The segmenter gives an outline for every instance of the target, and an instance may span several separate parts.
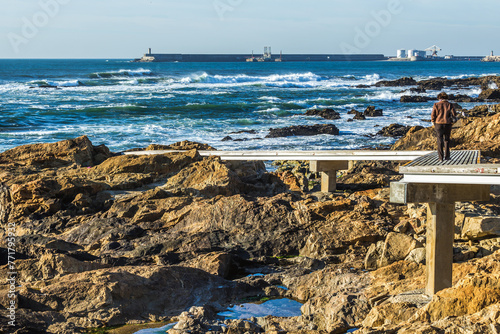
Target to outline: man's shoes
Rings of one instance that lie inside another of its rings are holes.
[[[443,160],[451,160],[451,158],[449,157],[447,157]]]

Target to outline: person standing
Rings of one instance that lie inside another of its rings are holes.
[[[439,102],[434,104],[431,116],[431,120],[435,129],[437,140],[437,147],[439,159],[441,161],[446,160],[450,160],[450,141],[453,119],[457,117],[456,111],[453,105],[448,100],[448,96],[445,92],[441,92],[438,96]]]

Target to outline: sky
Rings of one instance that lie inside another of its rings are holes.
[[[440,55],[486,55],[497,48],[500,55],[500,21],[497,17],[500,10],[500,1],[494,0],[342,0],[104,0],[0,0],[0,58],[138,58],[150,48],[156,53],[252,53],[262,53],[264,46],[271,46],[274,53],[324,53],[328,54],[349,53],[377,53],[395,56],[397,49],[423,49],[436,45],[443,49]]]

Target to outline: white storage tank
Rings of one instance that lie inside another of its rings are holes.
[[[411,49],[409,51],[408,49],[407,56],[409,58],[410,58],[414,56],[414,54],[415,50]]]
[[[407,57],[406,52],[406,50],[402,49],[398,50],[397,51],[397,58],[405,58]]]

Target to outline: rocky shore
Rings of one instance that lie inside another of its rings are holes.
[[[389,202],[389,183],[400,179],[397,163],[359,162],[339,177],[339,191],[329,194],[318,193],[318,174],[309,172],[307,163],[284,163],[274,172],[267,172],[262,162],[225,162],[216,157],[202,158],[197,150],[214,149],[207,145],[190,142],[150,146],[144,150],[175,149],[183,152],[157,155],[135,156],[111,152],[105,145],[95,146],[86,136],[50,144],[35,144],[18,147],[0,154],[0,209],[1,241],[0,278],[13,271],[7,262],[8,248],[15,247],[16,299],[8,298],[9,285],[4,280],[0,286],[1,331],[8,333],[98,333],[118,333],[133,324],[177,322],[167,333],[343,333],[355,331],[359,333],[498,333],[500,328],[500,192],[493,187],[489,203],[456,203],[453,286],[430,298],[424,297],[426,209],[424,205],[394,205]],[[454,149],[481,149],[484,162],[497,162],[500,154],[500,109],[498,105],[472,108],[454,127]],[[251,317],[247,320],[222,318],[219,314],[232,305],[287,297],[303,304],[300,317]],[[394,128],[386,130],[400,137],[392,149],[435,149],[432,128]],[[16,328],[9,326],[8,309],[12,299],[15,303]],[[15,226],[15,243],[8,246],[8,226]],[[371,107],[366,113],[370,118],[383,113]],[[488,79],[481,79],[480,84],[490,85]],[[406,78],[400,84],[415,84]],[[327,131],[338,134],[334,126]]]

